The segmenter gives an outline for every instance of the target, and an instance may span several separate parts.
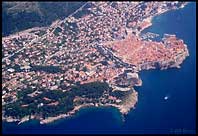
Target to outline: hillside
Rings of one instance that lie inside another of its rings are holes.
[[[77,9],[85,3],[86,2],[3,2],[2,5],[2,29],[3,27],[2,35],[4,36],[33,27],[44,26],[50,25],[52,22],[58,19],[62,19],[66,17]]]

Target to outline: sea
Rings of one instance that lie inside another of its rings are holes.
[[[150,32],[156,33],[163,37],[163,33],[172,34],[176,34],[177,37],[183,39],[189,50],[190,56],[185,59],[180,68],[173,68],[165,70],[146,70],[140,72],[140,76],[143,82],[143,86],[134,88],[138,91],[138,102],[133,110],[123,117],[116,108],[108,107],[94,108],[96,107],[88,108],[84,108],[77,112],[76,115],[69,118],[59,120],[47,125],[40,125],[38,121],[34,120],[18,125],[15,123],[8,123],[2,122],[3,134],[56,134],[83,133],[90,134],[88,133],[101,134],[106,133],[117,134],[122,133],[129,134],[153,134],[157,133],[166,134],[185,134],[189,133],[194,134],[196,133],[196,82],[196,10],[196,2],[191,2],[183,8],[178,10],[173,10],[154,17],[152,21],[153,25],[143,31],[143,33]]]

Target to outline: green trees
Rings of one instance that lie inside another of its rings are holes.
[[[20,103],[11,103],[13,104],[6,105],[5,110],[5,115],[14,117],[21,118],[25,116],[29,115],[29,111],[24,108],[21,108],[19,104]]]
[[[3,2],[2,5],[2,26],[3,30],[2,34],[5,36],[10,34],[16,32],[29,28],[49,25],[54,21],[58,19],[62,19],[66,17],[84,4],[84,2],[75,2],[71,1],[73,2],[24,2],[20,3],[16,2],[9,3],[11,2]],[[25,23],[20,23],[22,22],[27,22]]]
[[[110,92],[110,95],[113,96],[117,97],[118,98],[123,99],[130,94],[131,94],[131,91],[125,91],[127,92],[123,91],[113,91],[115,92]]]
[[[85,97],[90,98],[99,98],[103,93],[103,92],[109,88],[108,84],[104,82],[105,83],[101,82],[91,82],[93,83],[89,83],[73,87],[71,91],[73,93],[74,93],[75,96],[80,96],[85,95]]]
[[[49,117],[54,116],[71,111],[74,107],[76,105],[82,104],[85,102],[83,101],[74,104],[73,100],[74,100],[75,96],[80,96],[80,97],[84,96],[85,98],[89,98],[91,101],[96,102],[99,97],[101,97],[104,91],[109,89],[108,83],[104,82],[91,82],[93,83],[82,84],[84,85],[78,84],[69,91],[67,92],[63,92],[60,90],[54,90],[38,89],[38,91],[42,93],[32,97],[26,95],[32,93],[36,90],[29,88],[25,89],[27,90],[21,90],[18,94],[18,98],[19,98],[16,102],[5,105],[4,109],[5,111],[5,115],[14,117],[21,118],[28,115],[36,115],[40,114],[44,117]],[[46,105],[53,102],[58,102],[58,105]],[[44,96],[52,100],[45,102],[44,98],[43,100]],[[45,104],[44,105],[39,107],[37,105],[41,103]],[[22,107],[23,104],[27,105],[29,106]]]
[[[34,91],[33,88],[27,87],[29,88],[23,89],[25,90],[18,91],[17,95],[17,99],[18,97],[19,99],[25,97],[23,96],[27,96],[27,94],[29,94],[33,92]]]

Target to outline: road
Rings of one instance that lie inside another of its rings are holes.
[[[23,50],[28,46],[38,42],[40,39],[40,41],[45,38],[47,37],[48,33],[45,34],[38,38],[36,38],[31,41],[27,44],[23,45],[25,46],[21,48],[14,53],[11,54],[3,58],[2,57],[2,62],[3,62],[7,59],[22,51]],[[53,25],[53,28],[55,28],[61,23],[66,20],[70,17],[75,14],[83,8],[88,2],[87,2],[84,4],[78,9],[74,12],[72,13],[68,16],[62,21],[59,22],[58,20],[57,24]],[[49,29],[52,27],[47,28]]]

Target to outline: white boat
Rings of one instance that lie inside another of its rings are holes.
[[[170,97],[166,96],[165,95],[164,100],[166,100]]]

